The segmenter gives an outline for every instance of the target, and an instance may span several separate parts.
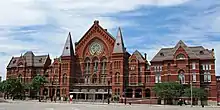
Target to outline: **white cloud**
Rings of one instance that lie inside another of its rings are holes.
[[[110,1],[102,0],[41,0],[2,0],[0,3],[0,43],[1,41],[0,48],[1,51],[8,54],[5,56],[1,56],[0,61],[0,71],[5,74],[6,66],[12,56],[20,55],[21,51],[26,50],[33,50],[34,52],[38,52],[38,54],[45,54],[49,53],[52,54],[52,58],[61,54],[63,44],[66,38],[69,31],[71,31],[73,36],[73,41],[79,40],[82,36],[92,24],[93,20],[98,19],[100,20],[101,25],[109,30],[118,26],[125,26],[134,25],[133,21],[119,21],[111,17],[106,17],[107,14],[113,13],[117,13],[126,11],[130,11],[138,8],[141,6],[169,6],[178,5],[188,1],[189,0],[129,0],[129,2],[126,0],[112,0]],[[17,39],[25,38],[29,38],[34,39],[34,41],[16,40]],[[32,28],[36,26],[40,26],[40,28]],[[15,33],[14,29],[18,29]],[[115,35],[115,33],[112,34]]]

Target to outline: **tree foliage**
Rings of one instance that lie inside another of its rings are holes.
[[[196,99],[203,100],[207,98],[207,94],[203,88],[194,88],[193,86],[192,91],[192,97]],[[184,91],[184,96],[187,97],[191,97],[191,88],[186,88]]]
[[[181,84],[174,82],[166,82],[162,83],[157,83],[153,89],[157,96],[161,99],[173,99],[177,98],[181,96],[183,90],[183,86]]]
[[[21,95],[24,91],[24,87],[22,83],[21,84],[20,80],[14,79],[10,79],[12,78],[5,80],[0,83],[0,90],[3,94],[4,92],[4,95],[11,95],[13,97],[19,95]]]
[[[46,83],[48,82],[44,76],[38,75],[36,76],[32,79],[31,88],[34,90],[39,92],[39,102],[41,102],[41,92],[40,91],[41,89],[45,84]]]
[[[44,85],[46,82],[47,84],[47,81],[45,77],[40,75],[38,75],[34,77],[32,81],[31,87],[35,90],[39,91]]]

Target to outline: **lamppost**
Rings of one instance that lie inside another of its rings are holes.
[[[110,98],[109,100],[110,96],[109,98],[110,91],[109,87],[110,89],[110,81],[108,79],[108,95],[107,99],[108,97],[108,102],[106,103],[110,104]]]

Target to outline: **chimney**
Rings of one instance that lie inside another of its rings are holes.
[[[147,55],[148,54],[144,53],[144,59],[147,60]]]
[[[214,53],[214,49],[212,49],[212,56],[215,57]]]
[[[99,24],[99,22],[100,21],[96,20],[95,19],[94,24]]]

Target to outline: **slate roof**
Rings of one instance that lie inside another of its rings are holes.
[[[133,56],[134,55],[137,59],[139,62],[145,62],[146,60],[145,59],[142,55],[137,49],[132,55]]]
[[[70,31],[68,35],[68,36],[64,45],[63,51],[61,56],[72,56],[74,53],[72,41]]]
[[[118,32],[116,38],[116,40],[114,46],[113,53],[124,53],[125,51],[124,44],[122,36],[121,28],[119,26]]]
[[[43,67],[46,61],[47,57],[49,57],[49,55],[45,55],[35,56],[32,51],[30,51],[26,52],[22,57],[22,55],[19,57],[12,57],[12,58],[9,63],[7,67],[8,68],[17,67],[20,62],[24,63],[25,62],[26,62],[26,66],[41,67]]]
[[[176,51],[180,46],[185,50],[189,57],[189,58],[194,59],[214,59],[213,55],[212,54],[212,50],[205,49],[203,46],[199,46],[189,47],[181,40],[176,44],[176,46],[172,48],[163,48],[155,55],[151,61],[151,62],[156,61],[171,60],[173,60],[174,55]]]

